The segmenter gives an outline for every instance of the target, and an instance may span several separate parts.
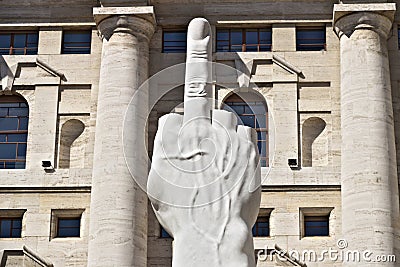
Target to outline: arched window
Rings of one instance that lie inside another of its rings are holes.
[[[229,111],[233,111],[237,114],[239,123],[256,129],[258,138],[258,150],[259,148],[261,167],[267,167],[269,162],[268,155],[268,112],[266,102],[261,97],[254,93],[240,93],[238,94],[233,94],[227,98],[224,102],[224,109]]]
[[[27,102],[22,97],[14,96],[0,96],[0,169],[24,169],[26,164],[27,134],[28,136],[28,124],[29,108]]]

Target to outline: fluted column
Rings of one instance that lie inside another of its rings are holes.
[[[149,41],[155,29],[155,21],[152,7],[110,8],[94,8],[95,18],[99,32],[103,40],[96,127],[90,214],[90,228],[88,262],[88,266],[95,267],[103,266],[105,267],[116,266],[120,267],[147,266],[147,196],[137,184],[129,172],[124,156],[124,148],[132,160],[136,160],[134,175],[147,176],[148,167],[145,160],[147,153],[140,148],[136,148],[134,142],[122,144],[123,127],[127,128],[131,138],[142,145],[146,138],[145,134],[146,116],[148,101],[147,92],[141,92],[133,107],[134,116],[124,124],[124,116],[132,96],[136,93],[138,88],[148,77]]]
[[[390,75],[387,43],[388,35],[391,29],[395,10],[395,4],[339,4],[334,7],[334,28],[340,39],[341,73],[341,106],[342,156],[341,160],[342,168],[341,172],[342,184],[342,205],[343,219],[342,224],[343,236],[347,241],[349,250],[372,251],[371,259],[378,255],[395,254],[395,228],[399,218],[399,205],[394,130]],[[344,261],[343,266],[383,266],[381,262],[367,262],[362,255],[361,262],[351,261]],[[385,263],[385,266],[395,266],[395,263]]]

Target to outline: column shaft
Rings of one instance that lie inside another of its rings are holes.
[[[136,173],[146,177],[148,166],[140,159],[146,156],[146,152],[142,150],[132,153],[136,149],[134,142],[125,147],[122,140],[123,128],[130,129],[131,137],[139,143],[146,141],[145,134],[146,117],[140,115],[147,111],[148,96],[145,92],[141,94],[140,101],[136,101],[134,111],[134,119],[124,122],[124,118],[128,105],[141,83],[148,77],[148,39],[155,27],[147,20],[131,16],[113,16],[100,22],[99,29],[103,36],[103,48],[100,77],[95,142],[90,217],[90,229],[88,266],[104,267],[115,266],[147,266],[147,195],[137,184],[128,169],[124,155],[124,149],[131,154],[132,160],[137,160]],[[147,37],[143,35],[143,23],[150,29]]]
[[[395,230],[395,222],[399,217],[398,192],[395,147],[393,115],[387,41],[387,35],[393,22],[387,17],[373,12],[357,12],[340,18],[335,25],[340,39],[341,61],[341,101],[342,143],[342,204],[343,220],[342,224],[343,236],[347,241],[349,245],[348,249],[362,252],[367,250],[373,253],[371,259],[376,256],[394,254]],[[382,266],[380,262],[367,262],[362,258],[362,266]],[[360,266],[360,262],[344,260],[343,266]],[[385,266],[395,266],[395,263],[385,263]]]

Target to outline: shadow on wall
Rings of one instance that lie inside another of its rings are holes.
[[[80,138],[84,132],[85,126],[80,120],[74,119],[70,119],[64,123],[61,129],[60,139],[59,162],[59,168],[83,168],[84,162],[84,147],[85,143],[83,139],[84,138]]]
[[[316,117],[311,117],[304,121],[302,128],[302,156],[303,160],[302,167],[323,166],[327,165],[328,161],[328,140],[326,132],[326,123],[323,119]]]

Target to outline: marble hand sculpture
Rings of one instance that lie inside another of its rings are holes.
[[[160,118],[154,145],[152,164],[147,187],[149,197],[158,220],[167,232],[174,238],[172,266],[177,267],[255,267],[253,240],[251,229],[257,218],[261,198],[259,157],[256,142],[256,135],[253,129],[241,125],[237,126],[237,118],[233,113],[223,110],[210,110],[214,101],[208,99],[211,76],[211,31],[209,23],[204,18],[195,18],[189,23],[187,37],[187,60],[186,65],[184,115],[170,113]]]

